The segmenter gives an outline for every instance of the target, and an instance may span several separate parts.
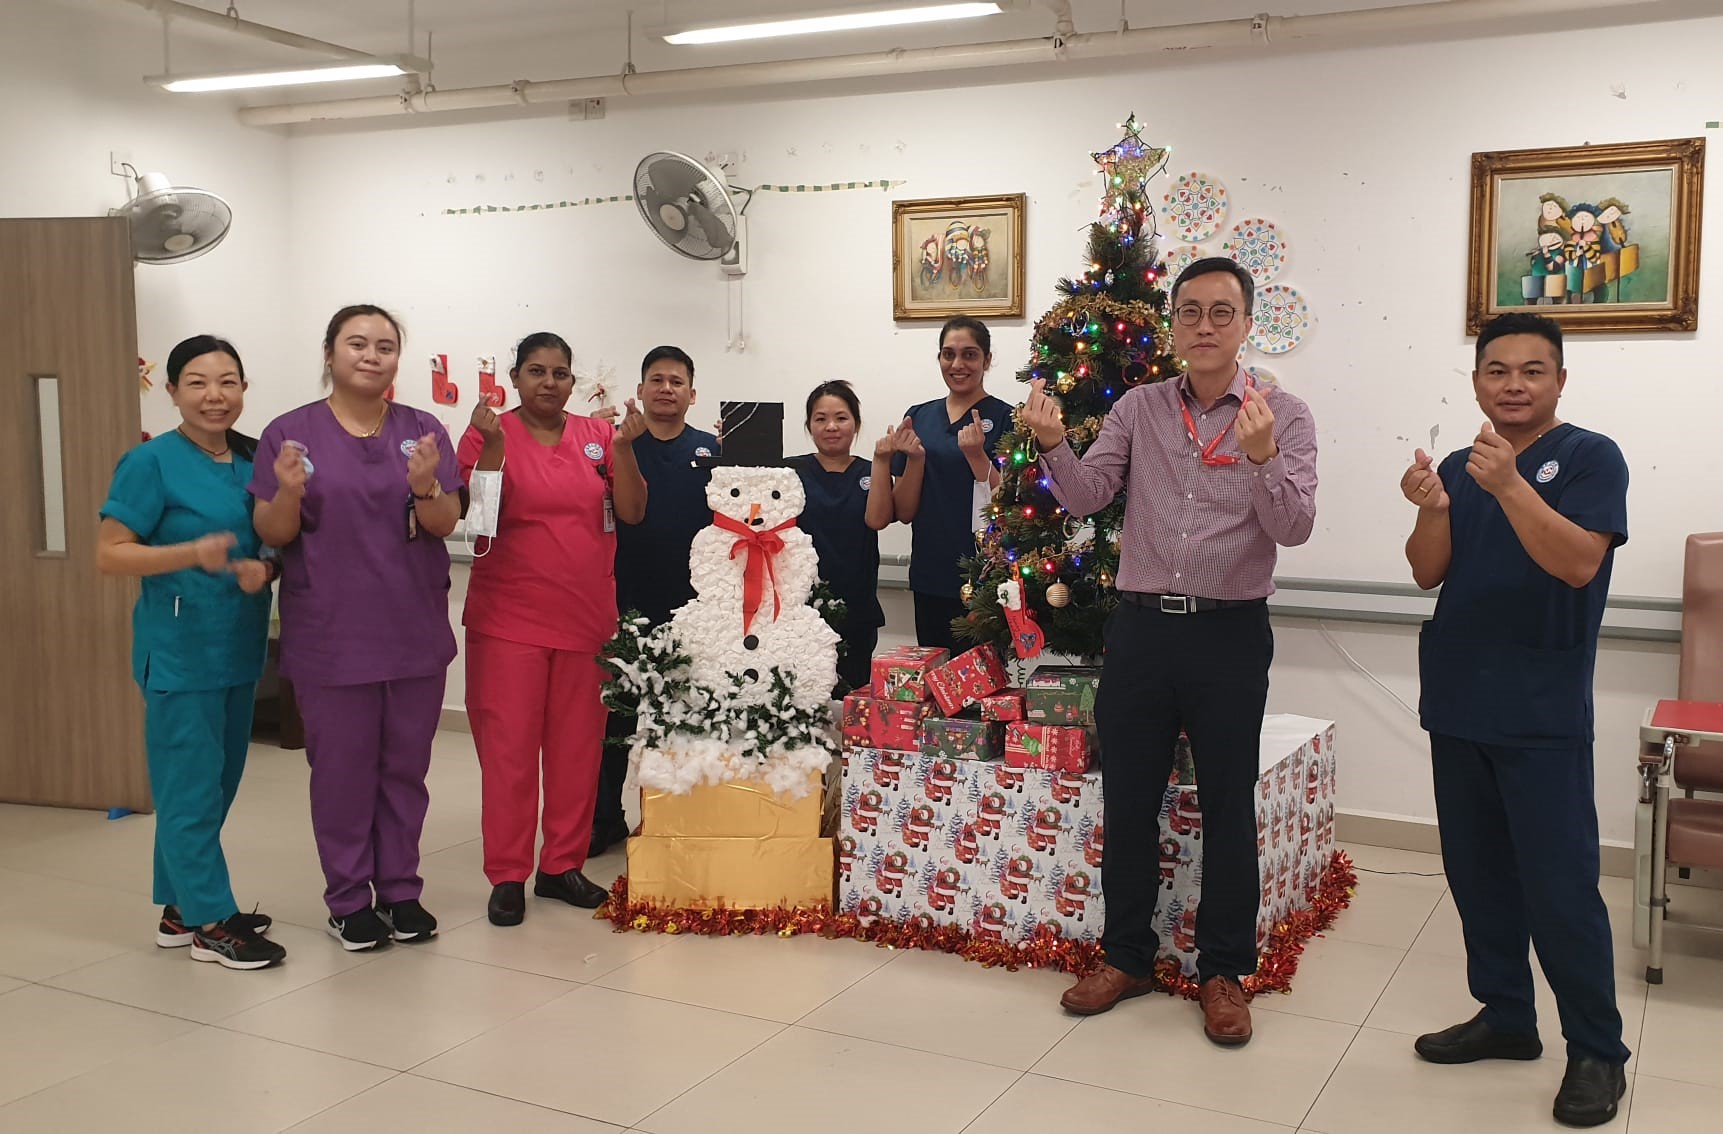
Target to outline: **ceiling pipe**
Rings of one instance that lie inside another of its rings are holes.
[[[231,16],[177,0],[114,0],[157,13],[167,19],[177,20],[223,30],[246,37],[332,57],[348,59],[367,59],[373,57],[369,53]]]
[[[1094,59],[1303,44],[1389,34],[1407,36],[1429,31],[1562,14],[1656,6],[1663,0],[1441,0],[1404,6],[1291,17],[1263,15],[1252,18],[1007,41],[613,75],[403,93],[396,95],[249,107],[238,112],[242,124],[262,126],[446,112],[630,96],[681,95],[780,85],[1054,62],[1058,59]]]

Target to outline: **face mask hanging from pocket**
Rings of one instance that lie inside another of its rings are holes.
[[[503,471],[475,470],[471,473],[468,484],[469,502],[463,531],[470,551],[475,559],[489,553],[490,547],[481,552],[475,551],[474,542],[478,537],[494,541],[497,533],[503,485]]]

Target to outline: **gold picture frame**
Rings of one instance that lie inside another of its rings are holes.
[[[959,314],[981,317],[1022,317],[1025,312],[1025,269],[1024,244],[1026,193],[1005,195],[894,201],[892,211],[893,263],[893,315],[895,320],[944,319]]]
[[[1684,139],[1472,154],[1470,245],[1466,315],[1467,334],[1476,335],[1489,319],[1509,311],[1528,311],[1554,318],[1567,332],[1694,332],[1697,324],[1705,139]]]

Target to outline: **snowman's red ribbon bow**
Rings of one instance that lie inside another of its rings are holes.
[[[744,567],[743,612],[745,633],[751,628],[751,624],[762,603],[764,578],[769,575],[773,584],[774,620],[782,613],[776,578],[774,557],[786,547],[779,533],[796,525],[793,517],[770,529],[757,530],[721,513],[714,513],[714,526],[742,537],[733,542],[729,557],[732,561],[745,548],[748,554]]]

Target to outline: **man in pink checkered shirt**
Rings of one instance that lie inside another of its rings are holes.
[[[1178,277],[1172,295],[1175,352],[1186,361],[1183,377],[1131,390],[1118,401],[1081,460],[1067,446],[1059,406],[1036,379],[1022,415],[1036,435],[1053,494],[1073,516],[1092,515],[1127,490],[1117,583],[1122,601],[1108,622],[1096,715],[1105,765],[1103,888],[1108,909],[1102,943],[1107,963],[1064,993],[1062,1005],[1078,1015],[1104,1013],[1123,999],[1151,991],[1158,943],[1153,923],[1160,876],[1158,816],[1181,730],[1190,738],[1203,821],[1203,894],[1195,928],[1205,1034],[1218,1045],[1243,1045],[1252,1036],[1248,1002],[1239,981],[1257,969],[1256,921],[1260,900],[1253,797],[1273,644],[1267,607],[1278,547],[1305,543],[1314,526],[1316,439],[1312,416],[1304,402],[1283,390],[1257,387],[1237,362],[1251,318],[1255,287],[1248,272],[1228,258],[1198,259]]]

